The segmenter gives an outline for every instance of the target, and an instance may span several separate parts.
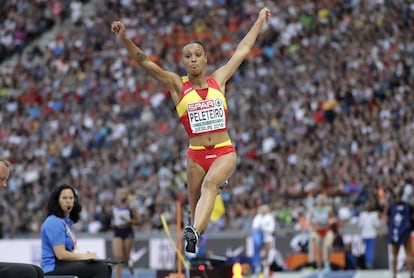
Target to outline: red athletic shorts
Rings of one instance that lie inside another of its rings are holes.
[[[316,229],[317,234],[321,237],[323,237],[327,234],[330,229],[330,228],[328,225],[327,227],[319,228]]]
[[[219,157],[228,153],[235,152],[236,151],[230,140],[229,140],[222,143],[211,146],[194,146],[190,145],[187,151],[187,156],[192,160],[198,164],[206,171],[208,171],[212,163]]]

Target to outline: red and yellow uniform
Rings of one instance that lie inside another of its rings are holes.
[[[207,76],[208,88],[195,90],[187,76],[184,76],[182,89],[180,99],[176,106],[176,110],[180,120],[190,139],[201,135],[218,132],[222,132],[227,130],[227,105],[225,97],[214,78]],[[203,167],[207,171],[214,160],[220,156],[230,152],[236,152],[230,140],[229,140],[213,146],[194,146],[190,145],[187,154],[191,159]]]
[[[179,101],[176,106],[176,110],[180,120],[184,127],[189,137],[192,138],[203,134],[210,133],[219,132],[227,130],[227,103],[224,95],[213,77],[206,77],[208,84],[208,88],[198,90],[194,89],[187,76],[182,77],[184,83]]]

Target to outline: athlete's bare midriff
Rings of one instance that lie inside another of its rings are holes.
[[[213,146],[231,139],[227,131],[223,131],[221,132],[213,133],[201,135],[190,139],[190,144],[194,146]]]

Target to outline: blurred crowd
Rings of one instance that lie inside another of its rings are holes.
[[[111,205],[116,187],[128,187],[142,219],[137,229],[142,232],[161,228],[160,214],[164,213],[169,221],[174,222],[176,201],[181,202],[185,210],[187,203],[185,178],[187,138],[176,116],[173,104],[168,97],[168,91],[134,63],[110,29],[112,20],[123,20],[130,37],[146,51],[148,56],[166,69],[184,74],[179,62],[181,47],[187,40],[198,39],[205,43],[211,69],[225,63],[266,2],[272,14],[254,49],[228,85],[229,124],[230,132],[239,154],[237,170],[222,195],[226,210],[225,216],[212,226],[216,230],[249,230],[258,205],[269,204],[280,226],[293,224],[306,208],[306,201],[320,192],[326,192],[331,198],[340,219],[345,222],[355,218],[365,202],[373,199],[381,209],[386,204],[390,190],[396,186],[411,185],[413,177],[414,87],[414,0],[282,0],[276,1],[202,0],[174,1],[150,0],[31,1],[17,0],[8,3],[1,11],[7,20],[1,22],[0,44],[8,53],[14,49],[18,56],[15,65],[0,65],[0,154],[10,160],[13,166],[8,189],[0,193],[1,235],[7,237],[38,232],[44,213],[45,200],[52,188],[62,183],[70,183],[78,188],[84,209],[78,230],[91,233],[108,231]],[[44,45],[31,43],[29,51],[23,51],[25,45],[16,46],[17,30],[25,29],[25,36],[48,29],[34,22],[51,19],[51,2],[71,6],[65,28],[55,25],[56,36]]]
[[[51,28],[60,26],[61,22],[66,18],[73,15],[80,3],[87,2],[86,0],[81,1],[79,0],[74,1],[66,0],[55,0],[51,1],[47,0],[25,1],[4,1],[0,1],[1,6],[0,13],[2,20],[0,24],[0,62],[15,54],[21,55],[25,47]]]

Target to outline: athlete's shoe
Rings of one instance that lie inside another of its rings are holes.
[[[199,237],[196,230],[192,227],[191,226],[187,226],[186,228],[185,226],[183,233],[183,237],[185,241],[185,254],[190,257],[195,257],[197,253],[198,241]]]
[[[324,267],[323,272],[326,273],[330,272],[331,270],[330,263],[329,262],[325,262],[324,265]]]
[[[134,275],[134,262],[131,260],[129,260],[128,263],[128,268],[130,272],[131,275]]]
[[[227,180],[217,188],[220,190],[220,192],[224,190],[228,185],[228,180]]]

